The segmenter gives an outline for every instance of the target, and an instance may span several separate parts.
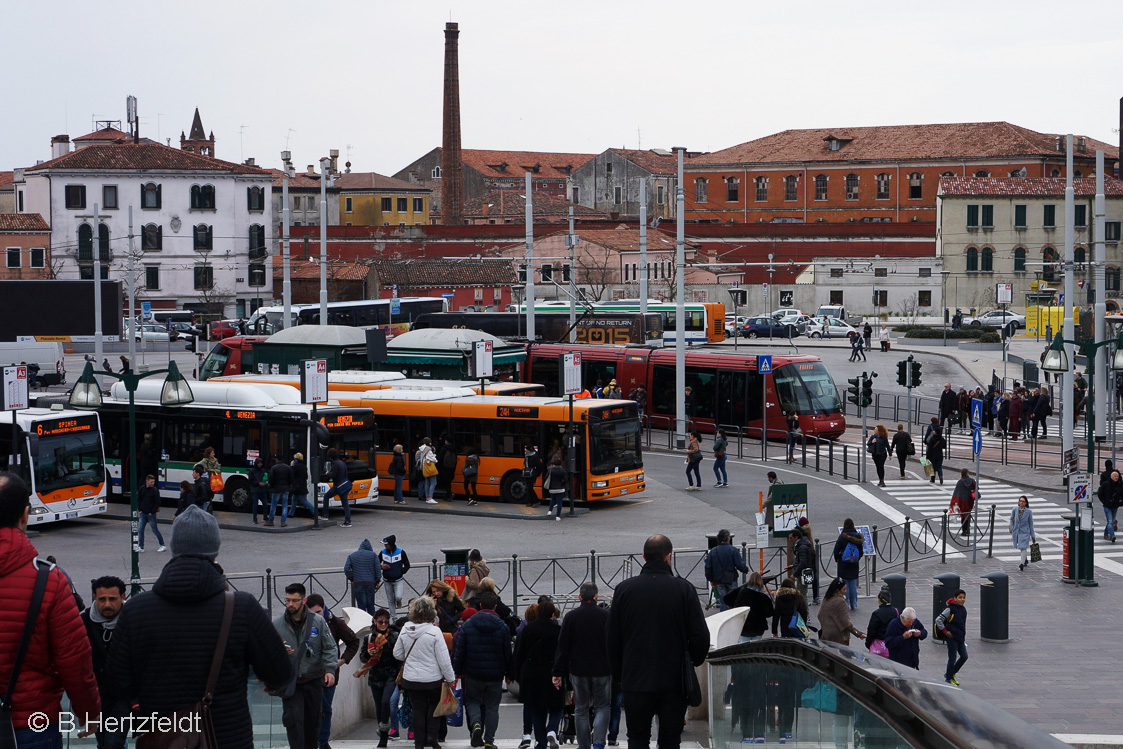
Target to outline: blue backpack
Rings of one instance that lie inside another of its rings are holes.
[[[857,563],[860,558],[860,550],[854,543],[848,542],[842,553],[840,561],[846,563]]]

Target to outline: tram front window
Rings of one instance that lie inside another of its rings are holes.
[[[785,411],[794,411],[798,414],[809,415],[822,415],[841,412],[841,403],[836,386],[828,370],[822,362],[803,362],[783,365],[776,369],[773,376],[781,407]]]

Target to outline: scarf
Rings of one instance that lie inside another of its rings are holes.
[[[96,606],[89,606],[89,612],[91,621],[102,626],[103,629],[111,634],[115,628],[119,620],[119,615],[111,620],[104,617],[100,612]],[[113,635],[109,634],[106,638],[107,639]]]

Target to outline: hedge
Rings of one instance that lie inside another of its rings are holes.
[[[917,327],[907,332],[904,338],[923,339],[941,339],[945,337],[945,329],[941,327]],[[950,328],[946,330],[946,337],[949,339],[978,339],[985,333],[994,331],[988,331],[982,328],[968,327],[957,331]]]

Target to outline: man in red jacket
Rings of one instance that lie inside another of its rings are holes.
[[[69,581],[61,570],[51,565],[44,596],[14,690],[10,696],[5,695],[28,613],[38,571],[35,561],[37,552],[26,536],[29,507],[29,489],[22,479],[10,472],[0,472],[0,577],[3,581],[5,606],[0,611],[0,697],[10,699],[17,746],[62,747],[59,718],[63,690],[70,696],[74,718],[73,726],[63,722],[63,728],[74,731],[88,719],[96,719],[100,713],[99,693],[93,670],[91,649]],[[29,717],[36,713],[44,714],[49,724],[29,726]]]

